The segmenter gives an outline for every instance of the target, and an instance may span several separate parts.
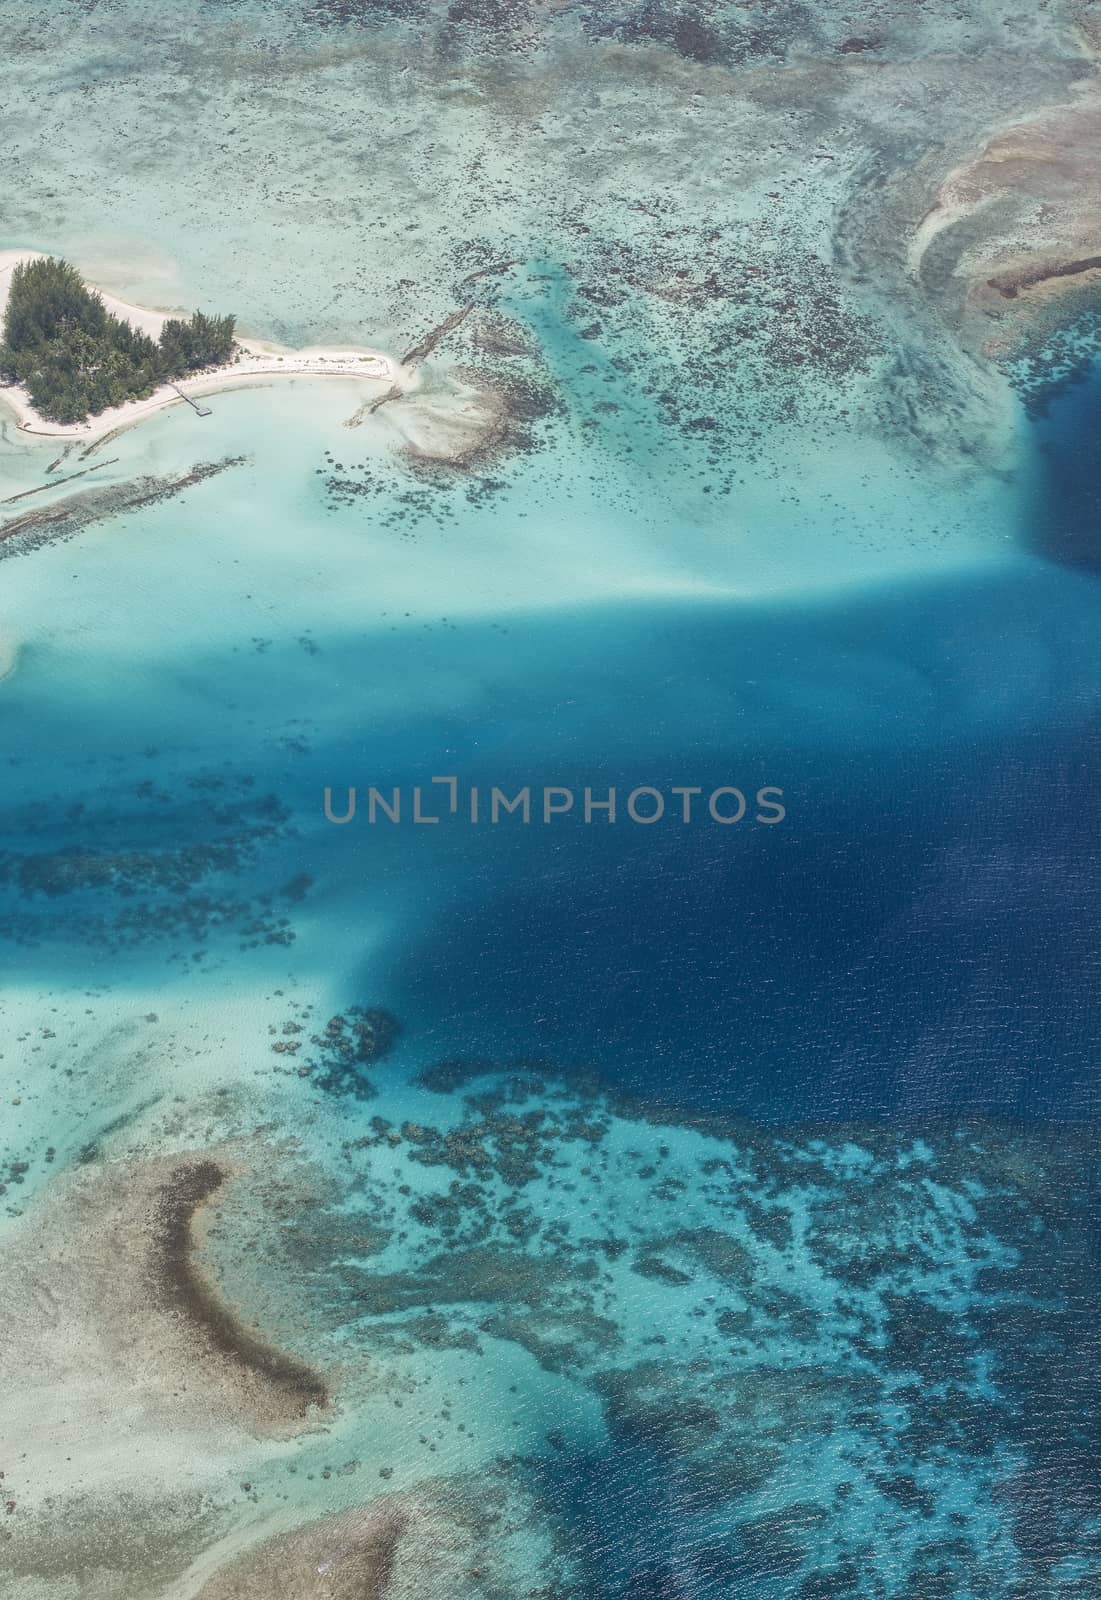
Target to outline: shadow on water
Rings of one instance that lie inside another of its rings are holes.
[[[595,1068],[632,1095],[776,1120],[977,1113],[1054,1116],[1098,1113],[1094,1066],[1101,1049],[1101,1019],[1091,1001],[1100,979],[1096,910],[1101,901],[1101,804],[1095,784],[1101,741],[1097,732],[1055,751],[1023,740],[990,771],[964,751],[894,766],[895,793],[877,785],[873,763],[853,760],[793,774],[810,815],[794,818],[787,834],[733,841],[701,829],[655,838],[578,829],[554,847],[536,834],[526,873],[493,887],[485,902],[441,907],[432,931],[412,950],[399,980],[411,1013],[441,1018],[441,1037],[484,1052],[503,1034],[510,1046]],[[859,808],[846,803],[849,782],[890,804],[890,812],[862,825]]]
[[[846,607],[843,615],[761,619],[691,616],[691,638],[675,639],[673,685],[758,680],[773,700],[749,724],[729,720],[732,701],[694,712],[695,746],[675,769],[620,754],[616,764],[555,762],[555,781],[605,783],[724,782],[747,769],[784,783],[790,809],[784,827],[739,834],[716,827],[527,829],[506,873],[492,870],[501,850],[473,844],[463,894],[438,902],[432,921],[395,956],[389,1002],[438,1036],[442,1052],[536,1054],[595,1069],[632,1096],[783,1121],[972,1114],[1057,1118],[1098,1115],[1094,1064],[1101,1049],[1101,1017],[1091,999],[1101,978],[1096,906],[1101,902],[1101,735],[1093,654],[1101,633],[1076,579],[1031,565],[1008,580],[947,584]],[[657,692],[644,703],[640,725],[662,713]],[[616,648],[637,665],[639,644],[621,636]]]
[[[180,749],[149,757],[150,726],[90,680],[81,706],[100,731],[97,750],[74,769],[59,763],[57,713],[23,718],[9,798],[0,805],[0,905],[31,969],[57,980],[58,947],[73,937],[74,911],[123,922],[153,957],[174,940],[189,963],[198,934],[230,929],[228,957],[248,975],[256,947],[297,934],[287,965],[347,973],[347,996],[393,1009],[420,1051],[439,1056],[541,1056],[595,1068],[627,1094],[782,1121],[978,1113],[1064,1118],[1098,1115],[1101,858],[1101,620],[1092,578],[1017,557],[1000,567],[832,599],[771,605],[651,603],[513,618],[506,638],[476,621],[454,630],[326,641],[333,680],[352,687],[302,749],[255,740],[268,701],[278,701],[281,731],[316,685],[317,664],[292,647],[235,665],[243,775],[198,697]],[[442,770],[471,785],[592,787],[782,785],[789,815],[779,828],[565,823],[559,828],[461,825],[330,828],[320,815],[323,784],[424,784]],[[211,682],[223,662],[191,662],[195,681]],[[204,755],[219,759],[217,789],[196,768]],[[312,884],[301,912],[288,885]]]
[[[1029,516],[1029,543],[1036,554],[1070,568],[1101,574],[1101,364],[1095,364],[1081,378],[1056,385],[1033,424],[1038,451],[1038,473]]]

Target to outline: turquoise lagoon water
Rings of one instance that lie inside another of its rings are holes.
[[[270,1336],[335,1377],[328,1431],[279,1442],[133,1442],[84,1480],[27,1442],[18,1485],[40,1540],[7,1571],[11,1594],[90,1594],[58,1580],[47,1497],[105,1529],[98,1595],[194,1596],[216,1554],[382,1494],[445,1481],[487,1501],[489,1565],[465,1570],[468,1594],[608,1600],[1092,1596],[1101,1580],[1098,1408],[1097,768],[1101,683],[1092,379],[1030,421],[1004,381],[963,376],[928,327],[904,340],[882,305],[856,313],[802,271],[798,229],[821,230],[839,197],[828,172],[778,249],[737,338],[711,304],[668,309],[669,227],[724,236],[712,269],[731,278],[776,176],[746,139],[737,174],[704,165],[685,189],[680,155],[728,111],[716,64],[682,52],[643,70],[619,19],[601,114],[622,132],[586,149],[592,95],[563,60],[464,57],[462,31],[411,55],[397,6],[383,28],[336,4],[313,8],[306,34],[282,7],[197,8],[131,40],[125,8],[73,10],[71,37],[46,61],[25,29],[19,68],[37,182],[13,199],[10,243],[65,248],[118,289],[163,305],[239,296],[248,331],[289,340],[354,336],[400,349],[454,305],[461,272],[516,257],[481,308],[521,341],[505,372],[539,402],[521,448],[466,473],[425,476],[399,461],[387,412],[353,430],[354,384],[298,381],[213,397],[209,420],[177,407],[99,449],[101,487],[233,463],[141,510],[103,515],[0,562],[0,642],[17,645],[15,670],[0,683],[4,1232],[10,1242],[69,1170],[238,1140],[265,1151],[205,1249],[227,1295]],[[439,774],[477,791],[695,786],[783,790],[781,825],[581,820],[368,822],[366,789],[428,789]],[[333,1072],[326,1020],[381,1006],[401,1023],[393,1049],[351,1078]],[[184,1552],[157,1588],[110,1553],[137,1507],[148,1506]],[[385,115],[389,203],[381,207],[350,119],[369,85]],[[6,430],[0,452],[8,494],[39,485],[58,449]],[[814,286],[830,338],[788,362],[791,284]],[[979,118],[984,95],[1063,68],[1016,62],[969,88]],[[119,173],[102,160],[117,127],[152,129],[163,116]],[[436,193],[459,158],[471,162],[469,218]],[[322,796],[358,787],[360,812],[346,827],[326,821]],[[971,47],[950,15],[910,51]],[[657,221],[637,201],[658,175],[675,193]],[[83,139],[55,138],[70,95],[83,106]],[[583,244],[568,202],[588,184],[594,197]],[[897,79],[881,148],[897,160]],[[179,1486],[206,1496],[192,1527]],[[626,243],[646,269],[620,284]]]
[[[410,1410],[351,1385],[339,1441],[398,1475],[389,1488],[510,1460],[563,1548],[553,1559],[585,1596],[925,1593],[1010,1595],[1032,1578],[1072,1594],[1099,1530],[1088,1484],[1096,1271],[1096,730],[1101,685],[1095,580],[1030,550],[1024,492],[1003,494],[1022,521],[1010,542],[915,569],[911,550],[784,593],[760,579],[771,544],[790,532],[782,493],[766,521],[686,524],[656,461],[648,512],[577,453],[473,506],[453,487],[409,535],[390,489],[333,506],[331,457],[349,474],[348,387],[319,382],[217,397],[209,423],[171,412],[119,440],[119,472],[178,470],[211,448],[250,459],[154,509],[113,518],[4,564],[5,619],[21,650],[4,690],[4,883],[11,1157],[31,1158],[18,1203],[127,1119],[235,1088],[296,1132],[333,1181],[337,1211],[389,1226],[389,1243],[354,1269],[319,1228],[296,1347],[386,1363]],[[487,795],[491,786],[782,788],[783,825],[483,825],[446,814],[437,826],[326,822],[323,790],[413,788],[444,772]],[[355,1095],[326,1093],[271,1048],[287,1020],[313,1021],[355,1003],[386,1006],[402,1020],[400,1043]],[[490,1157],[421,1164],[415,1138],[392,1147],[384,1131],[411,1124],[445,1133],[478,1124]],[[522,1165],[490,1117],[534,1117]],[[283,1459],[250,1472],[275,1500],[286,1494]],[[382,432],[355,445],[369,472],[387,472]],[[521,1263],[535,1259],[548,1276],[534,1295]],[[546,1570],[538,1542],[517,1559]]]

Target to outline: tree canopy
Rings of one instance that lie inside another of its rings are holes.
[[[208,316],[197,310],[188,321],[173,319],[166,322],[160,337],[160,354],[175,375],[226,362],[233,352],[235,320],[233,316]]]
[[[148,397],[159,384],[227,361],[234,351],[234,316],[209,316],[197,311],[188,319],[169,319],[158,342],[107,310],[100,294],[87,288],[75,267],[63,259],[42,257],[14,267],[0,350],[0,372],[24,385],[37,412],[61,424],[77,422],[124,402]]]

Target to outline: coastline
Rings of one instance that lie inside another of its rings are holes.
[[[241,385],[285,377],[353,377],[370,385],[380,395],[393,388],[403,393],[418,384],[416,374],[385,353],[370,348],[311,346],[296,351],[271,343],[239,337],[236,341],[240,354],[232,361],[158,388],[150,397],[108,409],[82,423],[62,424],[49,421],[35,410],[25,390],[17,385],[0,385],[0,402],[14,414],[21,434],[89,443],[139,421],[167,407]],[[166,322],[179,312],[162,312],[133,305],[100,289],[106,310],[156,339]],[[41,258],[46,252],[10,250],[0,252],[0,321],[5,313],[13,269],[19,263]]]

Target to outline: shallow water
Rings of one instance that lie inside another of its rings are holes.
[[[453,364],[489,366],[535,402],[513,450],[466,473],[424,475],[399,458],[386,412],[353,431],[354,383],[298,380],[214,397],[209,420],[172,409],[99,450],[103,487],[233,462],[177,495],[82,525],[0,562],[0,640],[18,643],[16,670],[0,684],[0,903],[5,1233],[13,1252],[65,1176],[225,1145],[252,1152],[202,1252],[222,1291],[249,1322],[335,1379],[328,1430],[283,1441],[149,1425],[124,1457],[109,1425],[74,1449],[46,1406],[13,1487],[21,1512],[7,1581],[37,1595],[195,1596],[214,1567],[283,1527],[423,1485],[493,1485],[483,1553],[439,1592],[604,1598],[1088,1594],[1101,1572],[1097,1486],[1099,717],[1101,712],[1093,378],[1031,419],[998,374],[977,375],[901,287],[837,267],[870,238],[839,173],[765,234],[779,145],[728,142],[747,184],[712,216],[725,174],[703,161],[671,204],[698,232],[676,249],[640,202],[707,139],[677,122],[687,86],[718,126],[735,37],[630,44],[638,17],[585,18],[601,110],[593,168],[584,168],[574,25],[533,13],[537,48],[481,17],[408,52],[403,19],[336,5],[179,11],[127,44],[131,7],[66,8],[67,35],[25,23],[11,67],[38,142],[78,102],[84,131],[44,150],[0,241],[68,250],[112,287],[163,305],[205,294],[262,337],[409,344],[456,304],[464,272],[507,259]],[[1069,73],[1060,34],[1024,71],[951,18],[895,33],[891,62],[975,49],[975,103],[952,108],[957,133],[999,84],[1022,96]],[[837,108],[870,91],[822,67],[793,88],[780,42],[752,44],[830,148]],[[401,1022],[393,1050],[347,1074],[325,1020],[381,1006]],[[0,460],[11,494],[40,483],[57,447],[6,434]],[[679,260],[745,290],[739,306],[668,298]],[[49,1531],[47,1495],[107,1529],[102,1562]],[[800,273],[830,262],[829,283],[813,279],[830,340],[775,305]],[[145,1515],[165,1553],[154,1580],[122,1532]],[[714,822],[706,797],[727,786],[749,796],[745,820]],[[146,131],[118,173],[103,162],[113,124]],[[491,819],[489,795],[529,786],[535,814]],[[403,821],[366,814],[370,786],[402,795]],[[640,787],[667,799],[653,825],[625,814]],[[437,177],[469,161],[462,217]],[[758,790],[782,790],[783,821],[755,822]],[[377,89],[369,145],[342,112],[362,104]],[[546,786],[575,794],[571,812],[542,821]],[[325,819],[325,787],[339,812],[354,785],[358,815],[344,827]],[[810,35],[821,52],[843,23],[821,7]],[[78,1364],[52,1388],[61,1407],[83,1394]],[[504,324],[519,353],[492,356],[485,338]],[[582,810],[616,788],[618,820]],[[565,199],[588,185],[583,230]],[[880,157],[895,136],[884,89]],[[701,791],[684,823],[674,787]],[[784,267],[738,278],[764,252]],[[368,182],[385,155],[387,205]],[[436,824],[410,820],[414,786]]]

